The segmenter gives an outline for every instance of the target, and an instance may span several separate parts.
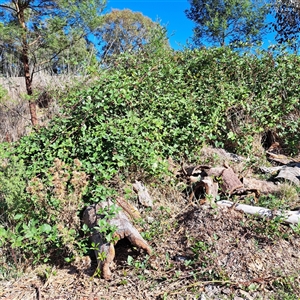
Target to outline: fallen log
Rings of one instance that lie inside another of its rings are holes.
[[[218,194],[218,183],[213,181],[214,180],[210,177],[205,177],[205,178],[198,182],[195,187],[192,191],[188,199],[192,202],[193,198],[200,199],[198,198],[202,195],[201,194],[206,198],[202,199],[202,200],[204,204],[207,200],[210,204],[214,203],[216,198]]]
[[[217,179],[219,185],[223,193],[231,195],[237,190],[243,187],[243,184],[238,177],[234,172],[233,169],[228,166],[222,167],[214,167],[212,168],[208,166],[204,165],[199,165],[195,167],[182,167],[181,171],[180,171],[182,175],[186,178],[187,184],[191,184],[197,182],[199,182],[196,187],[197,190],[200,187],[204,187],[206,194],[213,196],[213,200],[216,196],[216,192],[215,190],[218,186],[215,187],[211,181],[216,181],[213,179]],[[194,196],[195,192],[191,196],[192,199]]]
[[[288,181],[298,186],[300,185],[300,179],[299,181],[300,175],[300,163],[290,162],[289,164],[281,166],[266,168],[268,167],[262,167],[260,168],[262,172],[271,174],[272,175],[276,175],[278,176],[274,177],[275,180]]]
[[[268,156],[268,160],[272,161],[273,162],[279,163],[283,165],[288,165],[290,163],[295,163],[299,162],[299,159],[295,159],[290,157],[284,156],[286,155],[271,153],[273,152],[266,151],[266,153]]]
[[[105,218],[101,214],[101,210],[108,208],[114,204],[111,200],[107,200],[87,207],[83,214],[83,222],[90,228],[92,233],[90,238],[92,242],[96,245],[95,253],[98,263],[99,268],[100,266],[101,276],[105,279],[109,280],[111,276],[111,272],[110,268],[115,256],[115,248],[114,246],[117,241],[126,237],[132,245],[142,249],[146,251],[149,255],[153,252],[147,242],[143,239],[139,232],[132,224],[122,209],[119,211],[111,218],[106,219],[106,221],[110,226],[114,226],[116,230],[114,234],[115,242],[110,242],[106,241],[105,235],[103,233],[102,228],[99,228],[99,220]]]
[[[275,194],[279,192],[281,188],[281,186],[271,181],[261,180],[253,178],[243,178],[243,180],[244,188],[247,190],[255,190],[259,191],[260,194],[266,194],[264,195],[271,194]]]
[[[242,211],[245,213],[253,215],[257,215],[263,217],[271,218],[278,217],[282,217],[282,221],[283,223],[294,224],[298,224],[300,220],[300,212],[299,210],[295,211],[286,211],[272,210],[267,208],[254,206],[243,204],[236,204],[233,202],[225,200],[221,201],[216,202],[217,206],[224,207],[233,208],[237,210]]]
[[[300,174],[300,170],[299,166],[292,167],[288,167],[287,165],[287,167],[280,170],[278,175],[274,178],[277,180],[281,180],[288,181],[298,186],[300,185],[300,179],[299,181]]]

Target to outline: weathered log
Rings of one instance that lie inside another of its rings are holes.
[[[132,185],[134,189],[138,195],[139,202],[143,205],[147,207],[151,207],[153,206],[153,202],[151,196],[150,196],[148,191],[146,187],[140,182],[138,181],[134,181],[136,182]]]
[[[274,178],[277,180],[285,180],[290,182],[298,186],[300,185],[300,179],[299,181],[300,175],[300,169],[298,166],[292,167],[285,166],[285,167],[280,170],[278,175]]]
[[[217,182],[214,182],[212,178],[211,177],[207,177],[201,181],[201,183],[203,186],[205,190],[206,196],[206,201],[207,199],[209,203],[210,201],[210,204],[214,203],[216,198],[218,194],[218,188],[219,186]]]
[[[299,162],[299,159],[295,159],[281,154],[277,154],[270,152],[266,151],[268,152],[266,152],[268,156],[268,160],[286,165],[290,163],[297,162]]]
[[[230,167],[213,167],[215,168],[211,168],[203,170],[204,171],[206,176],[216,177],[220,177],[220,186],[223,193],[231,194],[236,190],[243,187],[243,184],[238,177]]]
[[[214,167],[206,170],[205,171],[207,175],[207,176],[220,177],[225,169],[227,168],[224,167]]]
[[[299,186],[300,184],[300,179],[299,181],[300,175],[300,163],[298,162],[291,162],[286,165],[267,168],[269,167],[261,167],[260,170],[265,173],[269,173],[272,175],[278,175],[273,179],[278,180],[285,180]]]
[[[243,180],[244,188],[247,190],[257,190],[262,194],[272,194],[277,193],[280,191],[281,187],[273,182],[264,180],[261,180],[253,178],[243,178]]]
[[[277,216],[282,217],[282,222],[290,224],[298,224],[300,220],[300,211],[278,211],[280,210],[275,211],[267,208],[262,207],[252,206],[244,204],[236,204],[230,201],[224,200],[216,202],[217,205],[221,207],[227,207],[231,208],[232,207],[237,210],[239,210],[252,215],[257,215],[263,217],[272,218]]]
[[[140,219],[141,217],[141,216],[137,208],[131,204],[127,202],[124,198],[120,197],[117,197],[116,200],[117,204],[123,209],[125,213],[129,218],[136,219]]]
[[[216,198],[218,194],[218,183],[213,181],[214,180],[210,177],[205,177],[205,178],[199,181],[198,182],[195,186],[189,197],[190,202],[194,198],[199,199],[202,194],[204,198],[200,200],[204,201],[201,203],[204,203],[208,201],[210,204],[214,203]]]
[[[189,199],[198,198],[199,195],[204,193],[198,193],[201,188],[208,197],[211,202],[215,202],[214,201],[218,193],[218,187],[220,186],[222,192],[231,195],[235,191],[243,187],[243,184],[238,177],[234,172],[228,165],[224,167],[216,167],[212,168],[208,166],[204,165],[199,165],[195,167],[188,167],[184,168],[182,165],[181,173],[185,178],[188,185],[196,183],[191,194],[189,195]],[[219,179],[221,180],[215,180],[215,178]]]
[[[261,172],[272,175],[277,175],[279,171],[283,168],[283,166],[269,167],[268,167],[263,166],[259,168]]]
[[[220,183],[220,187],[221,187],[223,193],[231,195],[234,191],[243,187],[243,184],[238,177],[231,168],[226,168],[222,173],[221,175],[222,179]]]
[[[91,241],[98,247],[95,251],[96,256],[101,272],[101,276],[105,279],[110,279],[111,275],[111,271],[110,268],[112,263],[115,256],[115,250],[113,242],[107,242],[104,235],[100,231],[102,230],[97,230],[98,221],[103,218],[103,215],[99,214],[99,210],[104,209],[115,204],[110,200],[102,202],[90,206],[83,212],[83,222],[92,230]],[[116,241],[125,238],[127,238],[131,244],[140,248],[144,250],[149,254],[151,254],[152,250],[146,241],[142,237],[138,231],[131,223],[128,218],[121,209],[112,219],[108,219],[106,220],[108,224],[117,228],[114,234]],[[99,257],[102,256],[102,259]]]

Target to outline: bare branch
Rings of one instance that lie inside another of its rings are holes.
[[[15,12],[17,12],[17,10],[9,6],[0,4],[0,8],[5,8],[3,9],[11,10]]]

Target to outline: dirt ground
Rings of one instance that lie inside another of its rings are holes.
[[[59,300],[142,299],[232,299],[236,300],[247,299],[300,299],[300,234],[292,230],[290,225],[280,224],[274,220],[269,220],[247,215],[232,208],[222,208],[190,202],[178,187],[163,190],[153,188],[150,192],[154,199],[153,209],[141,209],[143,221],[135,224],[153,249],[151,257],[131,246],[127,240],[120,240],[116,246],[116,256],[111,280],[107,281],[96,276],[97,263],[88,256],[78,260],[71,265],[42,265],[32,270],[26,269],[20,277],[0,282],[0,299],[13,300],[23,300],[39,299]]]
[[[163,229],[150,245],[155,250],[153,257],[147,257],[136,249],[132,248],[126,240],[115,247],[117,254],[112,278],[109,282],[92,276],[97,266],[95,262],[86,257],[72,266],[59,267],[54,265],[50,266],[42,266],[25,274],[17,279],[1,283],[0,292],[0,298],[9,300],[16,299],[83,299],[203,299],[278,299],[284,299],[280,291],[300,297],[299,264],[299,254],[300,238],[294,236],[285,238],[266,235],[261,228],[260,220],[251,219],[242,213],[228,209],[217,209],[189,207],[173,219],[165,220],[167,229]],[[135,265],[128,265],[128,255],[134,258]],[[284,228],[288,234],[289,228]]]

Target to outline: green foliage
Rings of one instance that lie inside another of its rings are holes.
[[[7,97],[8,93],[6,89],[1,86],[3,85],[0,85],[0,103],[2,103],[6,101],[7,99]]]
[[[264,132],[271,131],[279,137],[289,153],[297,153],[299,141],[299,92],[300,61],[297,56],[286,53],[277,54],[263,51],[257,55],[235,53],[227,47],[178,52],[168,51],[158,47],[154,53],[142,51],[137,55],[125,53],[116,59],[114,68],[102,70],[94,84],[73,91],[62,101],[63,109],[59,117],[53,119],[48,128],[41,128],[21,140],[9,156],[9,169],[1,169],[0,178],[5,199],[0,205],[9,226],[3,225],[0,230],[2,244],[17,248],[24,254],[35,253],[35,260],[48,259],[51,254],[48,250],[60,248],[69,257],[84,245],[79,238],[79,225],[76,212],[85,204],[102,201],[116,194],[117,180],[142,179],[146,181],[152,178],[161,179],[167,170],[167,159],[170,155],[175,160],[194,157],[204,143],[224,147],[234,152],[250,154],[255,144],[260,144]],[[104,219],[99,225],[99,231],[105,234],[108,241],[112,241],[114,229],[108,226]],[[268,234],[280,232],[277,220],[269,223]],[[165,229],[158,226],[156,220],[153,224],[153,230],[144,237],[151,240],[154,233]],[[108,219],[112,212],[102,212]],[[195,244],[197,250],[207,245]],[[9,193],[8,189],[14,189],[16,193]]]
[[[94,229],[103,234],[107,243],[112,243],[112,242],[116,243],[118,238],[114,235],[116,231],[118,228],[114,225],[109,224],[107,221],[112,219],[120,210],[120,208],[114,205],[111,205],[111,206],[101,209],[96,213],[102,216],[101,217],[98,221],[97,226],[94,227]]]
[[[299,275],[298,273],[287,276],[281,271],[283,270],[278,270],[278,278],[273,281],[272,286],[277,292],[275,297],[274,297],[269,298],[273,300],[277,299],[290,300],[295,300],[299,298],[299,294],[297,294],[297,292],[298,284],[297,279]]]
[[[49,260],[53,254],[54,248],[58,251],[55,255],[73,255],[77,254],[79,250],[85,252],[84,245],[79,237],[80,222],[78,213],[83,206],[82,197],[85,191],[87,184],[87,177],[85,173],[81,171],[81,163],[75,159],[72,168],[66,165],[58,159],[54,159],[54,164],[52,168],[46,169],[43,178],[33,177],[29,180],[25,177],[26,172],[23,163],[12,156],[7,161],[4,155],[5,163],[0,173],[1,191],[1,207],[2,221],[0,225],[1,249],[14,249],[14,255],[13,259],[15,263],[19,260],[26,259],[35,263]]]
[[[79,69],[77,65],[87,63],[95,56],[95,52],[92,46],[86,41],[86,37],[91,35],[94,30],[101,24],[102,20],[101,13],[105,5],[105,1],[101,0],[67,1],[52,1],[50,6],[48,2],[42,1],[8,1],[0,3],[0,37],[3,43],[3,56],[6,65],[8,60],[11,64],[8,68],[5,64],[2,71],[5,75],[16,76],[25,76],[24,72],[25,56],[28,61],[32,70],[30,70],[31,75],[42,69],[47,69],[52,74],[58,72],[66,73],[75,72]]]
[[[137,52],[143,50],[147,45],[154,48],[154,43],[153,42],[156,37],[156,32],[158,31],[163,32],[163,27],[156,22],[154,22],[149,18],[138,12],[133,12],[129,9],[119,10],[115,9],[103,16],[103,24],[97,31],[97,35],[100,39],[100,43],[102,46],[103,56],[106,61],[112,60],[112,58],[127,51],[132,52]],[[164,46],[167,47],[166,36],[164,36]]]
[[[234,0],[218,1],[214,0],[208,1],[190,0],[191,9],[185,11],[187,17],[196,23],[196,27],[194,29],[194,36],[193,38],[196,45],[203,45],[205,41],[211,42],[216,45],[223,46],[228,43],[255,42],[260,41],[265,27],[265,21],[268,11],[268,5],[261,1],[243,0]]]
[[[26,203],[26,195],[25,191],[26,183],[25,167],[22,161],[16,156],[12,154],[12,148],[9,144],[1,143],[0,146],[0,215],[5,217],[0,218],[4,224],[11,221],[15,217],[15,213],[14,208],[17,207],[23,203]]]
[[[93,86],[71,93],[65,101],[63,116],[54,120],[49,128],[45,128],[21,141],[17,149],[17,155],[24,160],[29,170],[33,175],[38,174],[46,167],[50,167],[55,157],[69,163],[77,157],[82,163],[85,170],[91,179],[90,201],[97,201],[109,196],[110,190],[98,186],[108,181],[116,174],[126,176],[133,171],[141,171],[144,177],[162,174],[166,168],[165,159],[171,156],[178,159],[183,156],[191,156],[205,143],[224,147],[233,151],[247,154],[251,153],[253,143],[262,137],[263,133],[270,130],[278,135],[284,142],[290,152],[297,152],[299,139],[299,121],[297,116],[299,108],[298,97],[300,87],[297,84],[300,62],[297,56],[286,54],[276,56],[264,51],[258,56],[246,54],[240,55],[227,48],[214,48],[200,50],[179,52],[163,51],[150,55],[146,53],[137,56],[126,54],[119,56],[114,69],[103,71]]]
[[[133,257],[129,255],[127,258],[127,264],[130,266],[135,268],[136,269],[147,269],[145,268],[149,267],[149,262],[148,262],[150,257],[147,255],[146,255],[144,260],[142,261],[134,260],[134,258]]]

